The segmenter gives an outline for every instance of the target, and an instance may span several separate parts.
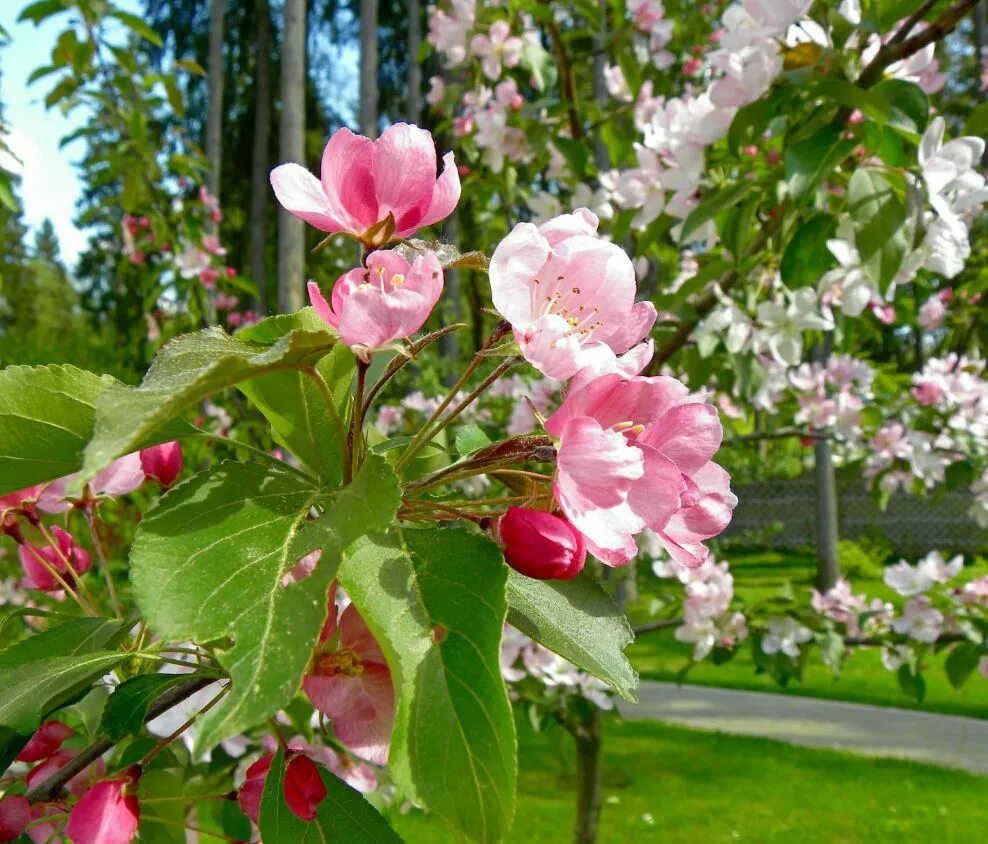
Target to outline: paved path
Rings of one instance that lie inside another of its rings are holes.
[[[634,705],[621,702],[619,709],[627,718],[661,720],[694,728],[770,738],[807,746],[846,750],[867,755],[904,758],[988,775],[988,720],[778,694],[643,681],[639,693],[640,704]]]

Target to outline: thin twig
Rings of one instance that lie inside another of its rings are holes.
[[[123,609],[117,593],[109,567],[108,562],[95,518],[95,507],[91,503],[83,508],[85,517],[90,533],[95,552],[106,581],[108,591],[115,614],[118,619],[123,619]]]
[[[25,797],[30,803],[46,802],[55,798],[67,782],[114,746],[114,742],[105,738],[101,738],[83,750],[43,782],[26,793]],[[149,708],[145,723],[148,723],[214,681],[214,678],[197,676],[165,692]]]

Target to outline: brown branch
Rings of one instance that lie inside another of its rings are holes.
[[[562,96],[566,101],[571,135],[574,140],[583,140],[584,133],[577,109],[577,102],[576,89],[573,68],[555,20],[550,17],[547,27],[557,62]]]
[[[920,32],[901,41],[897,41],[900,32],[904,31],[908,32],[918,21],[911,17],[889,43],[882,47],[869,65],[863,70],[856,83],[859,87],[868,88],[880,81],[882,73],[889,65],[909,57],[929,45],[944,38],[954,30],[965,15],[977,6],[979,0],[961,0]],[[921,6],[917,13],[929,11]],[[923,6],[932,5],[924,2]]]
[[[888,46],[893,46],[901,43],[907,38],[914,28],[940,0],[926,0],[920,6],[903,24],[888,42]]]
[[[114,742],[102,737],[82,751],[65,765],[40,784],[27,792],[25,796],[30,803],[46,802],[54,799],[69,780],[82,771],[114,746]],[[186,682],[167,691],[149,708],[145,723],[154,719],[214,681],[215,677],[193,677]]]

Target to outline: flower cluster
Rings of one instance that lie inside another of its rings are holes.
[[[732,576],[726,562],[716,563],[709,559],[700,568],[689,570],[668,559],[653,541],[643,545],[646,558],[652,558],[652,569],[660,578],[678,580],[684,588],[680,599],[660,605],[668,612],[680,613],[675,638],[693,644],[692,664],[705,659],[715,648],[730,651],[750,636],[758,652],[766,657],[783,656],[790,666],[805,665],[810,649],[817,646],[825,663],[837,672],[848,652],[857,647],[881,647],[883,665],[892,672],[904,667],[914,676],[922,670],[924,657],[934,645],[970,649],[975,656],[968,672],[954,682],[963,682],[975,667],[988,679],[988,658],[977,656],[983,644],[980,629],[988,617],[988,574],[955,585],[965,566],[960,555],[946,561],[940,552],[932,551],[913,565],[904,560],[885,568],[884,581],[902,600],[895,602],[854,592],[848,580],[842,577],[825,593],[812,588],[808,604],[793,597],[785,612],[779,612],[780,598],[773,600],[771,609],[744,606],[735,599]],[[792,673],[775,663],[765,664],[783,680]]]

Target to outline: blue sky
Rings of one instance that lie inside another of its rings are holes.
[[[26,222],[34,229],[47,217],[51,219],[59,236],[63,257],[70,266],[85,245],[87,235],[73,224],[76,201],[80,195],[81,185],[73,163],[82,153],[81,144],[74,144],[60,151],[59,139],[84,122],[83,110],[65,117],[58,109],[45,110],[44,97],[52,86],[51,79],[42,79],[28,87],[27,80],[33,69],[47,62],[56,38],[70,19],[66,14],[59,15],[37,27],[28,22],[15,23],[21,8],[27,3],[3,0],[0,4],[0,23],[11,36],[11,43],[0,49],[0,98],[4,105],[4,116],[11,130],[8,144],[22,161],[19,192],[24,204]],[[126,0],[117,5],[126,10],[138,12],[136,0]]]

